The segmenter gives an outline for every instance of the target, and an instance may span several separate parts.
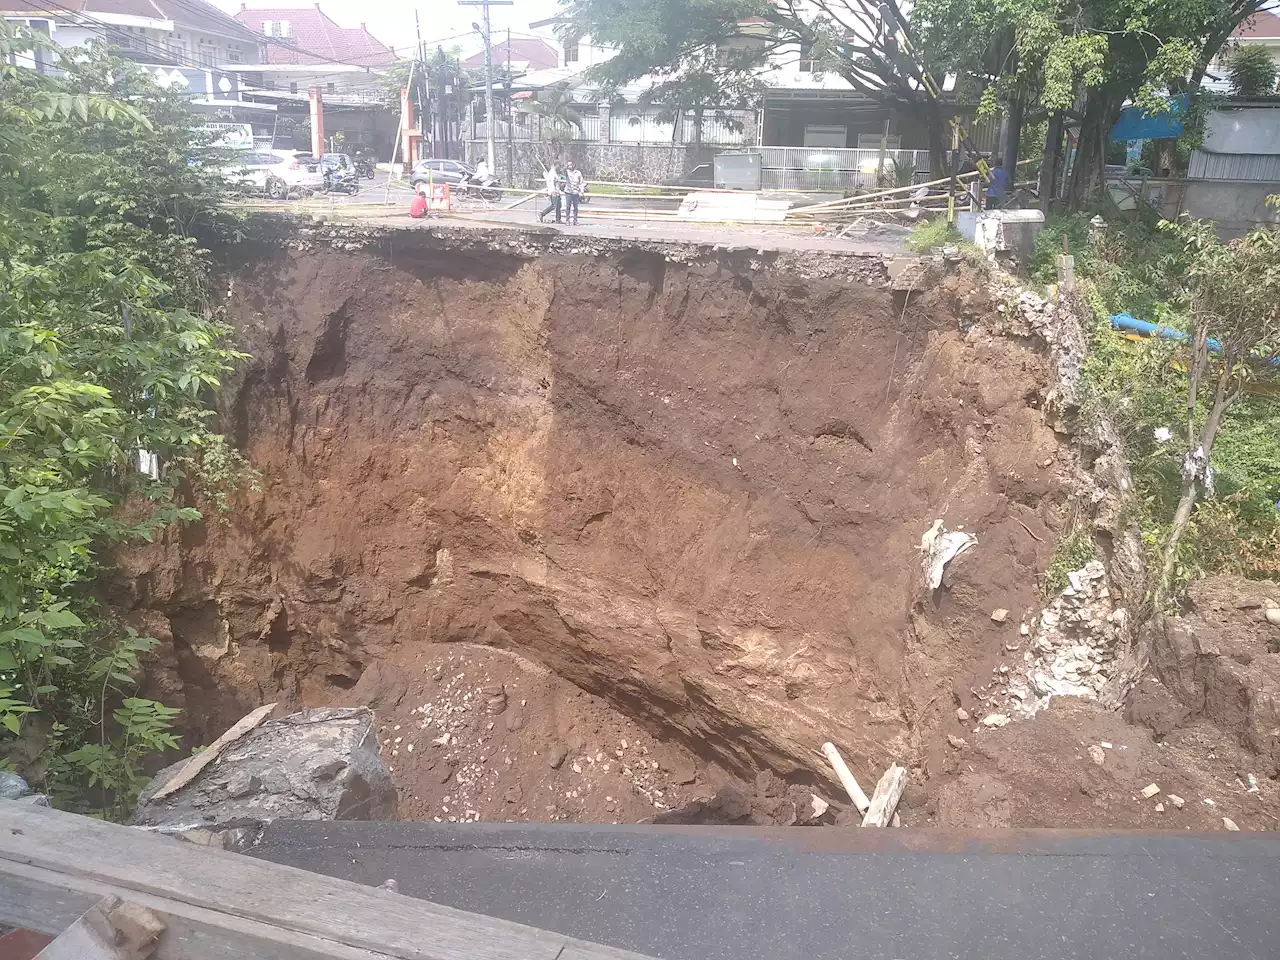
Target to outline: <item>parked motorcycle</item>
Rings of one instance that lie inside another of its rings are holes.
[[[353,195],[359,192],[360,187],[353,172],[336,168],[324,170],[324,192],[329,193],[337,193]]]
[[[489,202],[496,202],[502,199],[503,195],[502,185],[498,178],[491,174],[481,179],[469,176],[462,180],[457,187],[458,191],[464,196],[474,196]]]

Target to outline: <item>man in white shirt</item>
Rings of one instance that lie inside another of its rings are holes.
[[[538,222],[543,222],[547,214],[554,211],[556,223],[561,223],[561,178],[556,166],[553,161],[546,169],[544,175],[546,186],[546,193],[548,200],[548,206],[538,214]]]
[[[573,161],[569,160],[566,165],[565,185],[564,189],[566,205],[565,214],[565,220],[573,225],[577,225],[579,218],[579,207],[585,183],[585,179],[582,171],[578,169]]]
[[[489,176],[489,171],[486,159],[481,159],[476,165],[474,178],[476,182],[482,184]]]

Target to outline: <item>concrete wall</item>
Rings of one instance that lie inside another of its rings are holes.
[[[1280,154],[1280,107],[1222,109],[1209,113],[1202,150],[1213,153],[1266,155]]]
[[[1214,221],[1223,237],[1234,237],[1244,234],[1261,223],[1280,227],[1280,211],[1267,206],[1266,201],[1269,195],[1280,194],[1280,182],[1263,183],[1248,181],[1208,180],[1187,180],[1178,184],[1170,183],[1163,187],[1162,196],[1165,217],[1175,218],[1180,214],[1188,214],[1196,218]]]
[[[635,183],[659,184],[665,179],[682,177],[699,164],[709,162],[722,149],[710,146],[638,144],[609,144],[574,141],[558,144],[534,141],[516,141],[511,146],[515,162],[515,176],[508,170],[508,145],[500,141],[495,144],[496,173],[506,185],[533,188],[543,169],[541,164],[553,159],[571,159],[582,168],[588,179]],[[469,140],[466,145],[466,161],[473,164],[485,155],[486,147],[484,140]]]

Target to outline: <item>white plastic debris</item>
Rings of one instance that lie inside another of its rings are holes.
[[[923,557],[923,566],[926,580],[930,589],[937,589],[941,584],[945,568],[948,563],[977,543],[976,537],[961,531],[945,531],[942,519],[938,519],[922,537],[920,547]]]
[[[1173,435],[1171,429],[1167,427],[1159,427],[1154,430],[1154,440],[1158,443],[1168,443],[1173,439]]]

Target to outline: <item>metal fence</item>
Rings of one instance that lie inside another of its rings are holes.
[[[579,111],[580,127],[543,117],[537,114],[519,113],[514,124],[500,119],[495,122],[494,138],[503,142],[509,138],[516,141],[542,140],[554,137],[566,137],[571,140],[596,141],[600,140],[601,124],[599,115],[594,112]],[[487,139],[487,123],[482,121],[475,125],[475,139]]]
[[[883,176],[895,180],[909,177],[914,183],[928,180],[930,172],[930,157],[928,151],[912,150],[886,150],[882,156],[880,149],[837,149],[765,146],[758,148],[762,156],[762,188],[778,190],[806,190],[839,192],[856,189],[873,189],[880,185],[881,161],[883,155]]]
[[[610,141],[618,143],[684,144],[699,143],[707,145],[743,145],[746,141],[746,130],[752,115],[749,111],[731,110],[715,116],[704,116],[700,130],[696,118],[688,115],[682,116],[679,137],[675,135],[676,130],[674,122],[658,122],[656,113],[616,112],[610,117]]]
[[[1187,177],[1191,179],[1207,179],[1240,180],[1264,182],[1280,182],[1280,155],[1234,154],[1215,153],[1197,149],[1191,155]]]

